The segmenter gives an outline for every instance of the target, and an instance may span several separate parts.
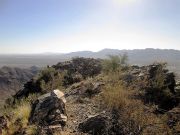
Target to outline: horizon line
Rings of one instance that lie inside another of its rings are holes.
[[[73,53],[82,52],[90,52],[95,53],[100,52],[106,50],[111,50],[126,51],[141,50],[146,50],[150,49],[155,50],[169,50],[180,51],[179,49],[169,48],[139,48],[135,49],[137,48],[131,49],[119,49],[109,48],[105,48],[97,51],[85,50],[74,51],[68,52],[46,52],[32,53],[6,53],[0,54],[1,56],[4,55],[64,55]]]

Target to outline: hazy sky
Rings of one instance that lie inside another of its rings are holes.
[[[86,50],[97,51],[106,48],[123,49],[146,48],[165,48],[180,49],[180,0],[0,0],[0,54],[7,53],[30,53],[53,52],[66,52]]]

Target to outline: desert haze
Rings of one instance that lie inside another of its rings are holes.
[[[69,60],[74,57],[99,58],[103,59],[108,57],[108,55],[121,55],[125,53],[129,56],[128,60],[129,64],[138,65],[142,66],[143,65],[151,64],[155,62],[167,62],[168,64],[168,68],[171,70],[177,72],[175,73],[180,73],[180,52],[179,50],[167,49],[155,49],[149,48],[147,49],[140,49],[128,50],[108,49],[104,49],[100,51],[96,52],[88,51],[82,51],[60,54],[62,53],[52,53],[32,54],[14,54],[12,55],[8,54],[4,55],[0,55],[0,67],[6,66],[23,68],[28,67],[34,66],[41,67],[45,67],[48,65],[52,65],[61,61],[64,61]]]
[[[0,0],[0,135],[180,135],[180,0]]]

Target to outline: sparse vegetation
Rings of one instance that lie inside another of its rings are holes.
[[[55,69],[51,67],[47,67],[46,69],[42,70],[37,78],[37,84],[41,85],[39,86],[42,92],[45,93],[53,89],[57,89],[58,88],[62,89],[64,76],[65,74],[65,72],[61,72],[61,73],[56,70]]]
[[[127,54],[122,54],[124,55],[108,55],[108,59],[105,59],[102,64],[103,66],[103,70],[105,73],[110,72],[114,72],[119,70],[122,69],[122,68],[127,66],[128,57]]]
[[[87,58],[79,57],[75,57],[70,61],[62,63],[59,63],[53,66],[56,70],[64,71],[65,69],[67,72],[68,76],[72,78],[74,74],[79,74],[81,75],[83,79],[87,79],[86,78],[95,76],[99,74],[100,74],[102,68],[101,64],[101,60],[99,59]]]
[[[137,134],[149,135],[149,133],[156,135],[172,134],[171,133],[171,131],[167,124],[163,121],[163,118],[157,116],[151,112],[148,111],[154,108],[150,106],[149,107],[144,105],[142,101],[135,98],[136,92],[137,91],[131,90],[130,90],[122,85],[122,83],[119,83],[119,84],[106,86],[104,91],[103,96],[105,102],[105,106],[111,109],[115,116],[116,116],[115,121],[117,127],[116,129],[116,133],[123,134],[130,134],[139,135]]]
[[[175,108],[178,104],[178,91],[174,90],[175,84],[174,74],[169,72],[165,67],[167,65],[157,63],[152,65],[141,67],[143,68],[138,67],[128,66],[127,61],[128,59],[126,54],[115,56],[110,55],[108,59],[104,60],[101,65],[100,60],[89,59],[81,58],[74,58],[71,62],[59,63],[52,67],[48,67],[42,71],[40,73],[36,78],[25,84],[25,88],[23,92],[21,91],[19,98],[14,97],[7,100],[4,113],[8,122],[7,127],[2,130],[3,135],[14,135],[20,133],[30,135],[41,134],[39,131],[41,125],[33,125],[29,119],[32,107],[31,104],[41,95],[58,88],[64,91],[65,89],[70,100],[74,100],[69,104],[70,110],[72,109],[74,114],[69,118],[75,117],[80,118],[70,123],[76,127],[80,120],[84,118],[86,111],[79,113],[79,111],[87,109],[86,119],[92,110],[99,112],[103,112],[103,121],[106,121],[106,117],[110,118],[107,123],[109,123],[106,130],[107,130],[108,134],[118,134],[125,135],[129,134],[134,135],[172,135],[178,133],[179,125],[178,116],[173,116],[179,110]],[[54,134],[68,134],[73,133],[70,131],[57,131],[51,133]],[[162,109],[166,110],[162,113],[156,112]],[[77,105],[77,109],[73,110],[74,106],[72,105]],[[167,111],[174,109],[172,113]],[[53,111],[51,117],[54,117]],[[39,114],[37,118],[39,120]]]
[[[128,95],[129,97],[129,92],[128,90],[124,90],[123,86],[121,85],[123,84],[121,84],[114,86],[110,85],[106,86],[103,95],[106,106],[112,109],[114,109],[118,110],[124,108],[125,106],[129,104]]]
[[[31,111],[31,103],[27,100],[24,99],[16,103],[13,107],[9,107],[5,108],[4,112],[4,116],[6,116],[7,123],[7,127],[6,128],[2,130],[2,134],[5,135],[12,135],[19,134],[23,132],[27,134],[28,135],[35,135],[37,131],[37,127],[34,125],[29,125],[29,119]]]
[[[150,72],[150,76],[148,81],[147,82],[145,87],[144,88],[144,96],[145,102],[146,102],[159,105],[160,108],[167,110],[172,109],[177,103],[176,104],[175,93],[174,88],[175,84],[174,75],[173,73],[166,73],[168,72],[166,68],[166,64],[164,63],[160,63],[158,64],[154,64],[158,66],[154,67],[152,67],[151,71],[148,72]]]

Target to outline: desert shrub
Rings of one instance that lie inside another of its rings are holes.
[[[31,111],[31,103],[28,101],[32,100],[29,98],[28,100],[24,99],[20,101],[17,101],[15,105],[10,107],[10,106],[5,108],[4,111],[4,116],[6,116],[7,126],[7,127],[2,130],[2,134],[5,135],[24,134],[22,133],[29,135],[35,135],[37,130],[36,131],[37,127],[34,125],[29,125],[29,119]]]
[[[20,121],[22,125],[22,127],[26,127],[28,123],[28,121],[30,114],[31,110],[31,106],[29,102],[24,102],[22,103],[21,103],[14,109],[13,114],[14,116],[12,121],[14,124],[17,120],[21,120]]]
[[[112,109],[116,109],[118,110],[123,108],[130,102],[126,99],[129,99],[127,98],[129,94],[128,95],[128,91],[125,91],[123,87],[119,86],[112,87],[111,85],[105,87],[105,92],[103,93],[104,101],[107,107]]]
[[[67,131],[56,131],[52,134],[55,135],[80,135],[82,134],[71,133]]]
[[[37,126],[35,125],[29,125],[25,130],[26,135],[38,135],[39,130]]]
[[[115,84],[109,84],[105,86],[103,94],[102,93],[105,108],[110,108],[108,109],[112,110],[114,124],[111,130],[118,134],[126,135],[127,134],[137,135],[141,134],[146,135],[152,134],[157,135],[171,134],[171,131],[168,126],[163,120],[161,117],[157,116],[149,110],[151,110],[151,107],[149,107],[145,106],[141,100],[135,98],[135,95],[137,91],[133,90],[129,90],[128,88],[123,86],[123,83],[117,83]]]
[[[121,65],[127,66],[128,62],[127,64],[128,60],[128,56],[127,53],[123,53],[125,54],[121,55]]]
[[[73,73],[66,71],[66,75],[65,73],[63,81],[63,86],[68,86],[75,83],[79,82],[83,80],[83,76],[79,73]]]
[[[45,82],[46,83],[54,78],[54,77],[57,73],[55,69],[51,67],[48,67],[42,70],[41,71],[39,74],[38,79],[40,80],[44,80]]]
[[[158,63],[153,65],[155,66],[149,69],[151,70],[149,70],[150,76],[151,81],[150,79],[150,85],[153,87],[161,88],[166,87],[165,84],[166,75],[165,73],[166,63]]]
[[[46,67],[48,68],[43,69],[38,75],[31,80],[25,84],[24,85],[24,89],[18,91],[14,97],[16,99],[20,99],[24,97],[28,97],[29,94],[38,93],[42,94],[45,93],[46,93],[55,89],[63,89],[63,82],[65,74],[65,72],[60,72],[51,67]]]
[[[46,92],[50,91],[54,89],[61,88],[63,87],[63,81],[65,73],[66,72],[59,72],[52,67],[49,67],[45,69],[41,71],[41,72],[37,78],[36,83],[40,88],[40,89],[43,93]]]
[[[122,54],[124,55],[108,55],[108,59],[103,60],[102,64],[103,70],[105,73],[110,72],[114,72],[120,70],[118,69],[122,69],[128,66],[127,65],[128,58],[127,54]]]
[[[174,77],[175,77],[173,73],[166,73],[168,72],[166,69],[166,64],[155,64],[153,68],[149,71],[150,76],[148,80],[147,81],[146,85],[144,88],[145,93],[144,94],[144,98],[146,102],[159,105],[160,108],[168,110],[173,108],[176,105],[174,88],[175,84],[175,80]]]

